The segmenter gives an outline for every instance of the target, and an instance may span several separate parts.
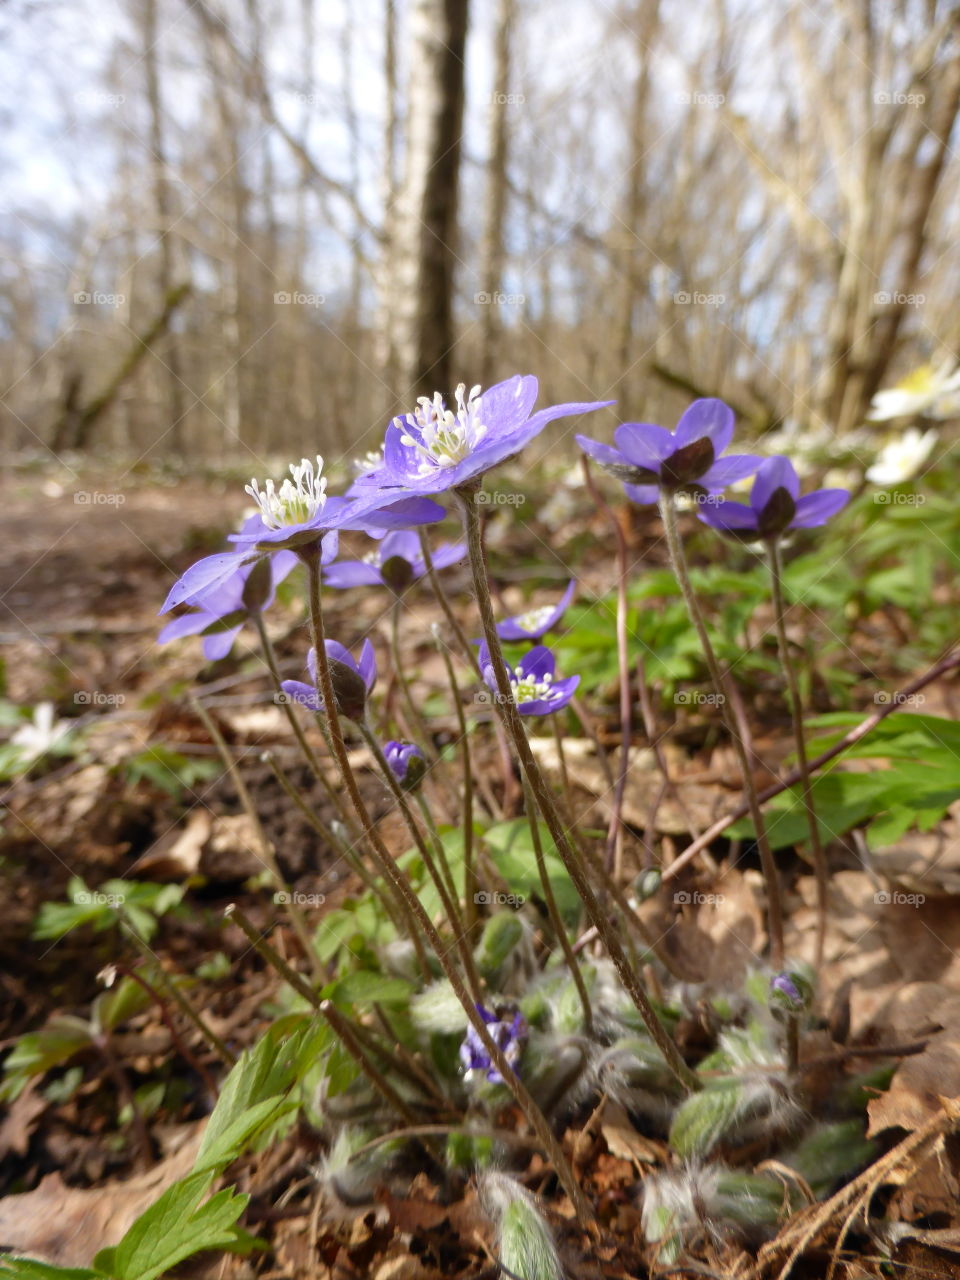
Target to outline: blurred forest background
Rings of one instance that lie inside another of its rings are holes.
[[[959,7],[937,0],[712,0],[694,5],[658,0],[98,0],[7,0],[0,8],[0,200],[0,446],[6,456],[99,450],[129,457],[246,464],[275,454],[358,453],[379,441],[387,416],[421,392],[534,371],[548,400],[616,397],[623,417],[666,418],[692,393],[723,395],[755,428],[846,432],[861,423],[874,393],[921,363],[952,363],[960,347],[957,117],[960,100]]]

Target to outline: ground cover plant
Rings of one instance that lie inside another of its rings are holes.
[[[8,707],[9,737],[2,759],[14,821],[28,827],[36,796],[90,769],[114,805],[145,786],[177,825],[119,876],[74,878],[36,913],[31,936],[40,945],[80,936],[95,953],[102,990],[80,1013],[71,998],[10,1041],[0,1089],[16,1125],[5,1140],[24,1156],[41,1113],[97,1098],[96,1128],[139,1176],[163,1168],[80,1262],[65,1232],[55,1249],[31,1251],[24,1242],[38,1214],[91,1212],[48,1180],[0,1199],[0,1271],[23,1280],[154,1280],[179,1265],[337,1275],[629,1276],[651,1274],[871,1274],[951,1250],[955,1237],[958,997],[951,992],[960,739],[947,699],[957,669],[955,569],[960,532],[950,495],[887,457],[877,485],[814,483],[804,462],[737,434],[734,410],[714,397],[693,400],[673,428],[621,420],[629,406],[582,401],[537,409],[537,379],[522,375],[422,400],[387,427],[382,450],[332,496],[320,457],[246,486],[252,505],[222,548],[187,563],[162,600],[161,654],[183,653],[175,690],[153,697],[149,734],[134,757],[97,742],[98,724],[58,721],[53,704]],[[553,526],[524,510],[525,452],[550,422],[563,421],[569,509]],[[260,680],[268,730],[232,723],[221,670],[239,648],[238,680]],[[279,799],[325,868],[294,867],[271,822]],[[213,781],[231,826],[211,829]],[[174,1149],[163,1145],[173,1116],[190,1132]],[[81,813],[70,822],[71,838],[92,840]],[[586,587],[602,563],[606,589]]]

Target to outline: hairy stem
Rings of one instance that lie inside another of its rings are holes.
[[[691,620],[697,633],[712,680],[720,699],[721,714],[737,755],[766,883],[771,963],[775,969],[783,966],[783,921],[777,868],[770,846],[745,744],[733,716],[733,699],[730,692],[732,683],[721,667],[714,650],[701,609],[689,578],[672,495],[664,493],[661,497],[660,506],[672,568],[679,585]],[[728,700],[732,710],[727,711]]]

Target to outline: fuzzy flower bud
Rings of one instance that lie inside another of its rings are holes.
[[[391,740],[384,745],[384,756],[394,776],[405,791],[413,792],[419,789],[427,768],[426,758],[418,746],[412,743]]]
[[[503,1273],[521,1280],[563,1280],[564,1274],[552,1236],[534,1197],[514,1179],[504,1174],[491,1171],[483,1175],[480,1184],[481,1204],[496,1225],[500,1263]]]

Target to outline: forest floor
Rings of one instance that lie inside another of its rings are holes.
[[[157,610],[172,582],[199,556],[218,549],[245,507],[241,486],[109,476],[71,478],[21,470],[0,480],[0,635],[4,700],[18,709],[48,702],[75,726],[78,749],[4,785],[0,837],[0,1048],[61,1015],[88,1017],[108,965],[134,966],[138,957],[113,928],[82,924],[53,940],[34,936],[43,904],[65,901],[78,878],[90,889],[118,880],[180,885],[184,904],[161,918],[151,946],[167,970],[196,976],[192,999],[236,1053],[253,1044],[274,1013],[278,982],[222,914],[235,901],[267,932],[276,914],[239,795],[190,699],[200,693],[235,755],[290,887],[316,903],[310,922],[319,924],[357,885],[281,790],[260,753],[272,750],[319,813],[329,818],[327,800],[296,761],[287,727],[244,635],[227,660],[204,664],[196,640],[157,648]],[[902,1230],[883,1241],[861,1217],[837,1256],[838,1275],[954,1276],[959,1237],[960,1140],[949,1123],[935,1124],[943,1099],[960,1096],[960,842],[953,816],[927,837],[913,834],[901,846],[937,866],[922,906],[877,911],[877,867],[865,867],[853,838],[831,846],[831,918],[819,997],[822,1017],[805,1050],[809,1057],[847,1051],[851,1065],[865,1066],[848,1047],[919,1043],[871,1120],[886,1149],[928,1127],[924,1143],[900,1157],[883,1183],[882,1204]],[[69,1070],[33,1076],[0,1119],[0,1246],[68,1266],[88,1266],[172,1180],[189,1171],[212,1099],[203,1076],[185,1066],[179,1043],[214,1076],[222,1069],[193,1028],[150,1009],[124,1024],[106,1049],[81,1053]],[[244,1222],[269,1245],[249,1258],[193,1260],[186,1273],[198,1277],[375,1277],[379,1280],[496,1276],[490,1231],[472,1190],[451,1204],[423,1173],[342,1221],[322,1214],[313,1171],[323,1152],[317,1135],[301,1123],[281,1144],[242,1161],[233,1181],[252,1197]],[[602,1223],[602,1241],[584,1238],[544,1161],[534,1155],[522,1177],[547,1200],[563,1251],[583,1278],[646,1276],[652,1257],[640,1230],[639,1190],[651,1168],[670,1163],[664,1134],[637,1131],[624,1110],[608,1103],[571,1116],[562,1137]],[[677,883],[700,891],[670,929],[672,956],[693,974],[738,976],[766,939],[756,858],[721,839],[700,871]],[[700,830],[734,807],[740,796],[733,754],[713,733],[708,712],[686,716],[666,746],[685,805],[651,804],[658,785],[632,778],[623,813],[637,834],[652,821],[668,854],[676,856],[690,815]],[[782,854],[790,954],[812,956],[815,887],[806,862],[789,849]],[[284,675],[299,676],[306,648],[301,601],[288,597],[269,617]],[[381,599],[346,592],[331,599],[330,630],[387,637]],[[768,783],[789,755],[789,719],[760,693],[757,747]],[[429,624],[442,614],[425,592],[415,606],[416,639],[404,641],[429,693],[444,689],[444,672],[429,643]],[[746,1275],[754,1250],[707,1239],[695,1266],[659,1267],[662,1274]],[[609,814],[601,773],[572,749],[573,773],[582,812],[602,828]],[[403,838],[380,783],[368,772],[363,786],[390,846],[403,849]],[[612,589],[610,560],[598,541],[580,576],[598,593]],[[595,725],[611,750],[617,741],[616,687],[609,685]],[[924,713],[952,717],[956,683],[928,689]],[[826,1275],[832,1246],[816,1239],[795,1274]],[[501,579],[507,606],[521,601],[505,555]],[[295,960],[296,941],[285,925],[273,929],[273,942]],[[456,567],[451,583],[469,618],[466,575]],[[639,834],[626,854],[625,880],[640,869]],[[784,1237],[784,1251],[767,1257],[773,1275],[798,1237]],[[642,518],[627,531],[636,547],[648,536]],[[853,1199],[834,1209],[837,1227],[857,1208]],[[693,1022],[677,1034],[694,1050],[699,1029]],[[455,732],[439,715],[437,733]],[[500,769],[491,746],[491,777]]]

